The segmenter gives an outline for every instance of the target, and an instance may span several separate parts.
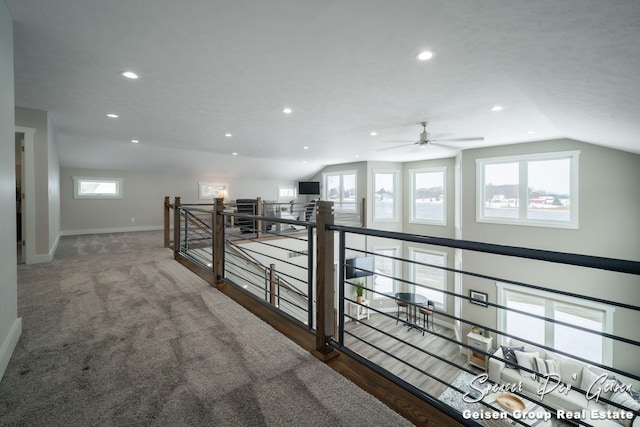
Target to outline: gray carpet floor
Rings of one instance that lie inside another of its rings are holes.
[[[400,426],[412,424],[335,372],[259,319],[174,261],[171,251],[162,247],[162,234],[157,232],[62,237],[52,263],[18,267],[19,316],[23,319],[23,333],[0,386],[0,425],[57,426],[122,425],[293,426]]]

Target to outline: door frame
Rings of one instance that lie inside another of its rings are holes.
[[[22,214],[22,219],[24,226],[23,240],[25,244],[23,248],[25,257],[24,259],[26,264],[34,263],[35,257],[35,141],[36,129],[34,128],[19,126],[15,126],[15,133],[20,133],[24,135],[24,147],[22,171],[23,175],[22,190],[25,196],[21,204]]]

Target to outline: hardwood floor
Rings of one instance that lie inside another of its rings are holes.
[[[441,335],[455,341],[454,331],[436,324],[432,334],[431,327],[423,335],[421,330],[409,330],[402,320],[396,325],[395,313],[383,314],[373,312],[369,320],[363,319],[358,322],[353,321],[345,322],[345,346],[354,351],[435,398],[438,398],[447,387],[440,380],[449,384],[462,372],[456,365],[470,367],[466,362],[466,356],[457,344],[437,335]]]

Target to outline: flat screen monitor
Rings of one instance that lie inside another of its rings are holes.
[[[320,193],[320,182],[318,181],[314,181],[302,182],[303,181],[299,182],[299,187],[298,194],[303,195],[319,195]]]
[[[360,257],[348,259],[346,261],[346,279],[350,279],[355,278],[371,276],[373,275],[374,267],[374,256],[368,257]]]

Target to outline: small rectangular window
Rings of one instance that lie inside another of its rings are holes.
[[[286,201],[295,200],[297,197],[298,188],[291,186],[278,185],[278,200],[281,201]]]
[[[122,198],[122,178],[101,178],[79,177],[74,177],[74,198],[112,199],[118,199]]]

